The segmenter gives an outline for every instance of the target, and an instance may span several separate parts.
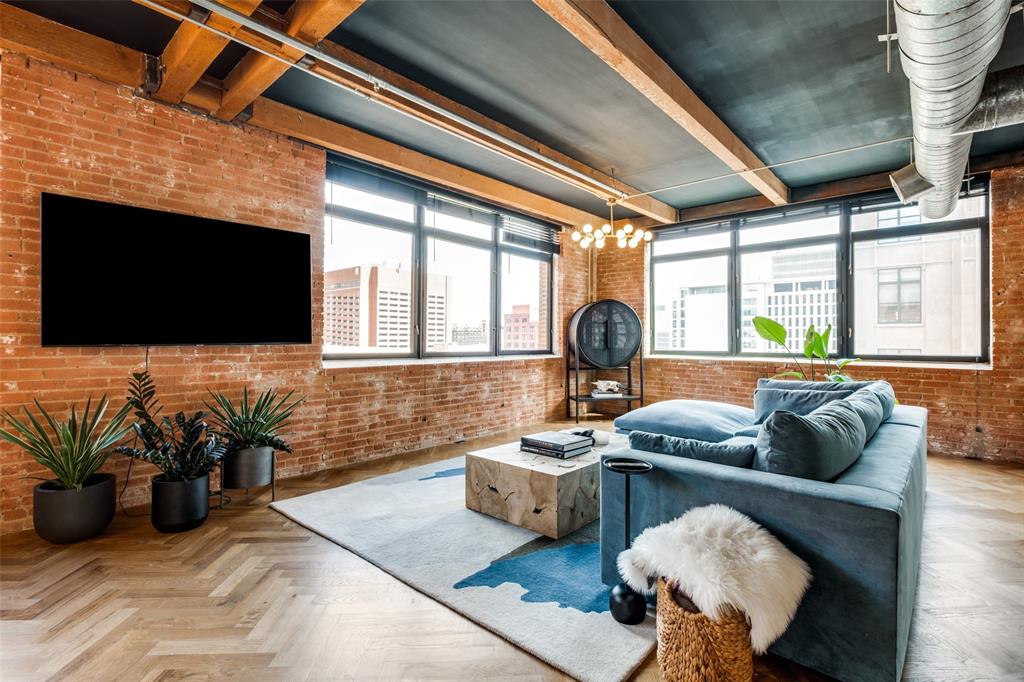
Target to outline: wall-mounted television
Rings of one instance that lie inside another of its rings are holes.
[[[310,236],[305,234],[79,198],[43,193],[41,211],[41,343],[45,346],[239,344],[309,344],[312,339],[312,298]]]

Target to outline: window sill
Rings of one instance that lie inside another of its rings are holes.
[[[539,361],[562,357],[554,354],[522,354],[524,355],[434,357],[428,358],[363,358],[323,360],[323,368],[328,371],[333,370],[355,368],[393,367],[399,366],[422,365],[470,364],[484,362],[523,361],[535,360]]]
[[[942,369],[972,371],[989,371],[993,369],[991,363],[957,362],[912,361],[875,360],[862,360],[851,366],[854,374],[857,367],[863,366],[919,368],[924,369]],[[645,356],[645,360],[668,360],[718,362],[730,362],[763,364],[767,363],[783,365],[789,362],[785,356],[737,356],[693,355],[655,354]]]

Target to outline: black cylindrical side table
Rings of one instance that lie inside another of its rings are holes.
[[[624,476],[624,531],[625,535],[624,549],[629,549],[631,545],[631,476],[647,474],[653,469],[653,465],[646,461],[634,458],[614,457],[604,461],[603,465],[607,470]],[[614,618],[619,622],[633,625],[641,623],[645,619],[647,606],[645,596],[636,592],[623,581],[613,588],[609,597],[609,608]]]

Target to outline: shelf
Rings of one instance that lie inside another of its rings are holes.
[[[595,397],[590,395],[574,396],[569,396],[569,400],[579,402],[594,402],[617,401],[627,400],[638,401],[642,399],[639,395],[631,394],[624,394],[620,395],[612,395],[599,397]]]

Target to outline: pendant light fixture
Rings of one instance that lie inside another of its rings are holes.
[[[584,224],[581,229],[574,230],[571,235],[572,240],[578,243],[581,248],[588,249],[593,245],[597,249],[604,248],[606,241],[613,238],[619,248],[636,248],[642,240],[648,242],[653,239],[653,231],[635,228],[632,224],[628,223],[613,232],[614,220],[614,207],[618,201],[611,197],[607,202],[609,209],[609,221],[596,229],[592,224]]]

